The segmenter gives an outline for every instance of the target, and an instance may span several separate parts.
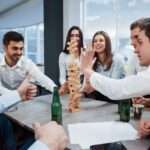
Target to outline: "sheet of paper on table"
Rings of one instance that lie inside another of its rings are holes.
[[[112,122],[105,122],[89,123],[85,123],[69,124],[68,126],[70,141],[71,144],[78,144],[80,145],[82,149],[86,149],[90,147],[90,145],[108,143],[120,141],[127,140],[134,140],[139,138],[137,132],[132,126],[131,124],[127,123],[111,121]]]

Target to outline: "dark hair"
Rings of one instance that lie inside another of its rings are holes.
[[[130,30],[134,30],[132,29],[139,27],[142,31],[144,27],[144,25],[148,22],[150,22],[150,18],[143,18],[139,19],[133,22],[133,24],[132,22],[130,26]]]
[[[20,42],[20,41],[24,42],[24,40],[23,36],[19,33],[15,31],[10,31],[6,33],[3,38],[3,43],[6,47],[8,45],[10,41]]]
[[[79,55],[81,52],[81,48],[83,48],[83,34],[81,30],[78,26],[72,26],[69,30],[66,37],[65,46],[63,52],[67,54],[69,54],[69,51],[67,49],[68,45],[67,44],[69,41],[70,43],[71,33],[73,30],[78,30],[79,32],[79,38],[80,36],[79,45]]]
[[[112,61],[113,54],[112,56],[112,54],[111,41],[109,36],[106,32],[102,31],[99,31],[95,33],[92,39],[92,45],[93,47],[94,40],[97,35],[101,35],[104,36],[105,42],[105,58],[104,63],[106,64],[106,68],[105,71],[110,69],[110,68],[112,64],[113,59]],[[100,62],[99,58],[98,60],[98,55],[99,54],[95,53],[96,61],[93,68],[94,68],[95,71],[98,65],[98,62]]]
[[[147,23],[146,21],[142,30],[146,31],[145,32],[145,34],[149,39],[150,41],[150,18],[148,21],[147,19]]]

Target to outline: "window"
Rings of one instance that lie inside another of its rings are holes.
[[[111,36],[114,36],[115,22],[116,20],[114,12],[113,14],[114,9],[112,3],[113,2],[107,3],[104,1],[94,0],[85,0],[84,3],[84,23],[83,25],[85,33],[85,37],[87,38],[91,38],[96,31],[103,30],[110,33]]]
[[[6,31],[4,30],[0,30],[0,53],[3,53],[3,42],[2,44],[3,35],[4,35]]]
[[[81,8],[83,13],[83,27],[85,40],[87,41],[92,38],[93,35],[96,31],[101,30],[107,31],[112,40],[113,50],[123,52],[124,49],[132,49],[130,45],[130,41],[129,36],[130,38],[130,32],[129,28],[131,23],[137,19],[141,18],[142,17],[149,17],[149,10],[150,0],[125,0],[127,1],[121,0],[81,0],[83,4]]]
[[[81,26],[79,27],[83,30],[85,46],[91,42],[92,37],[96,31],[103,30],[107,32],[110,36],[112,43],[112,49],[113,53],[121,54],[124,58],[127,63],[130,59],[134,59],[135,55],[133,53],[133,48],[130,44],[130,24],[134,21],[140,18],[145,17],[150,17],[149,8],[150,4],[150,0],[75,0],[77,1],[71,0],[64,0],[64,43],[66,38],[66,34],[69,28],[74,25]]]
[[[37,26],[30,26],[32,27],[28,27],[26,30],[26,35],[25,33],[26,41],[26,52],[27,52],[26,56],[27,56],[35,62],[38,60],[36,60],[37,50]]]

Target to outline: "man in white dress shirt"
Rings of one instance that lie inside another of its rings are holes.
[[[65,133],[63,128],[59,125],[54,122],[51,122],[41,126],[38,122],[34,125],[34,129],[36,141],[29,149],[30,150],[62,150],[66,147],[68,139],[67,141],[67,138],[66,133]],[[28,82],[28,79],[25,79],[22,83],[18,88],[17,90],[11,91],[9,93],[5,94],[2,96],[0,96],[0,113],[1,113],[10,106],[18,102],[26,100],[32,99],[33,95],[34,97],[36,93],[36,86]],[[16,150],[16,143],[11,124],[7,118],[4,115],[0,114],[0,136],[4,146],[3,148],[6,150]]]
[[[142,18],[140,19],[135,21],[130,25],[131,37],[130,35],[131,40],[131,44],[134,48],[135,49],[137,48],[138,44],[138,36],[143,26],[143,23],[148,21],[150,19],[148,18]],[[140,96],[142,97],[137,97],[132,99],[132,102],[136,104],[136,103],[138,104],[142,104],[146,107],[149,107],[150,105],[150,100],[149,95],[145,97]],[[136,62],[136,65],[133,65],[133,67],[136,73],[137,72],[141,71],[147,68],[139,65],[139,60],[138,60],[134,62]],[[132,64],[129,65],[132,67]],[[135,63],[133,62],[132,62],[133,64]]]
[[[147,69],[141,72],[140,72],[136,75],[132,75],[127,77],[123,79],[112,79],[95,72],[92,70],[93,60],[93,55],[94,57],[93,51],[91,51],[83,52],[81,56],[81,68],[85,76],[90,82],[93,88],[94,88],[110,98],[115,100],[124,99],[130,98],[143,95],[150,94],[150,17],[143,25],[139,34],[137,38],[138,40],[138,44],[135,50],[135,52],[137,55],[139,59],[140,65],[147,66]],[[149,134],[150,134],[150,121],[148,120],[146,121],[141,121],[140,128],[139,132],[141,136],[145,136]]]
[[[0,61],[0,94],[3,94],[8,92],[8,91],[17,89],[22,82],[26,77],[28,74],[32,77],[32,81],[43,87],[47,90],[52,92],[53,91],[53,87],[56,86],[54,82],[40,71],[34,63],[29,59],[24,57],[23,54],[24,44],[24,40],[23,36],[19,33],[14,31],[10,31],[5,34],[3,38],[4,52],[4,53]]]

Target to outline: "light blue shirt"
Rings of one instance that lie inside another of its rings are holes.
[[[110,69],[106,70],[105,71],[106,67],[104,64],[104,66],[100,64],[99,63],[96,69],[96,73],[97,72],[103,75],[108,77],[117,79],[122,78],[125,76],[124,66],[124,62],[122,58],[118,56],[113,56],[113,61],[111,66]]]
[[[11,91],[8,93],[1,96],[0,97],[0,113],[1,113],[6,110],[6,109],[12,105],[13,105],[21,100],[19,93],[15,90],[16,91]],[[38,140],[27,150],[50,150],[47,145]]]
[[[9,91],[8,93],[1,96],[0,97],[0,112],[1,114],[4,110],[5,112],[5,108],[6,109],[12,105],[13,105],[21,100],[19,93],[15,90],[13,91]]]
[[[47,145],[46,145],[40,141],[38,140],[32,145],[31,146],[28,150],[50,150]]]

